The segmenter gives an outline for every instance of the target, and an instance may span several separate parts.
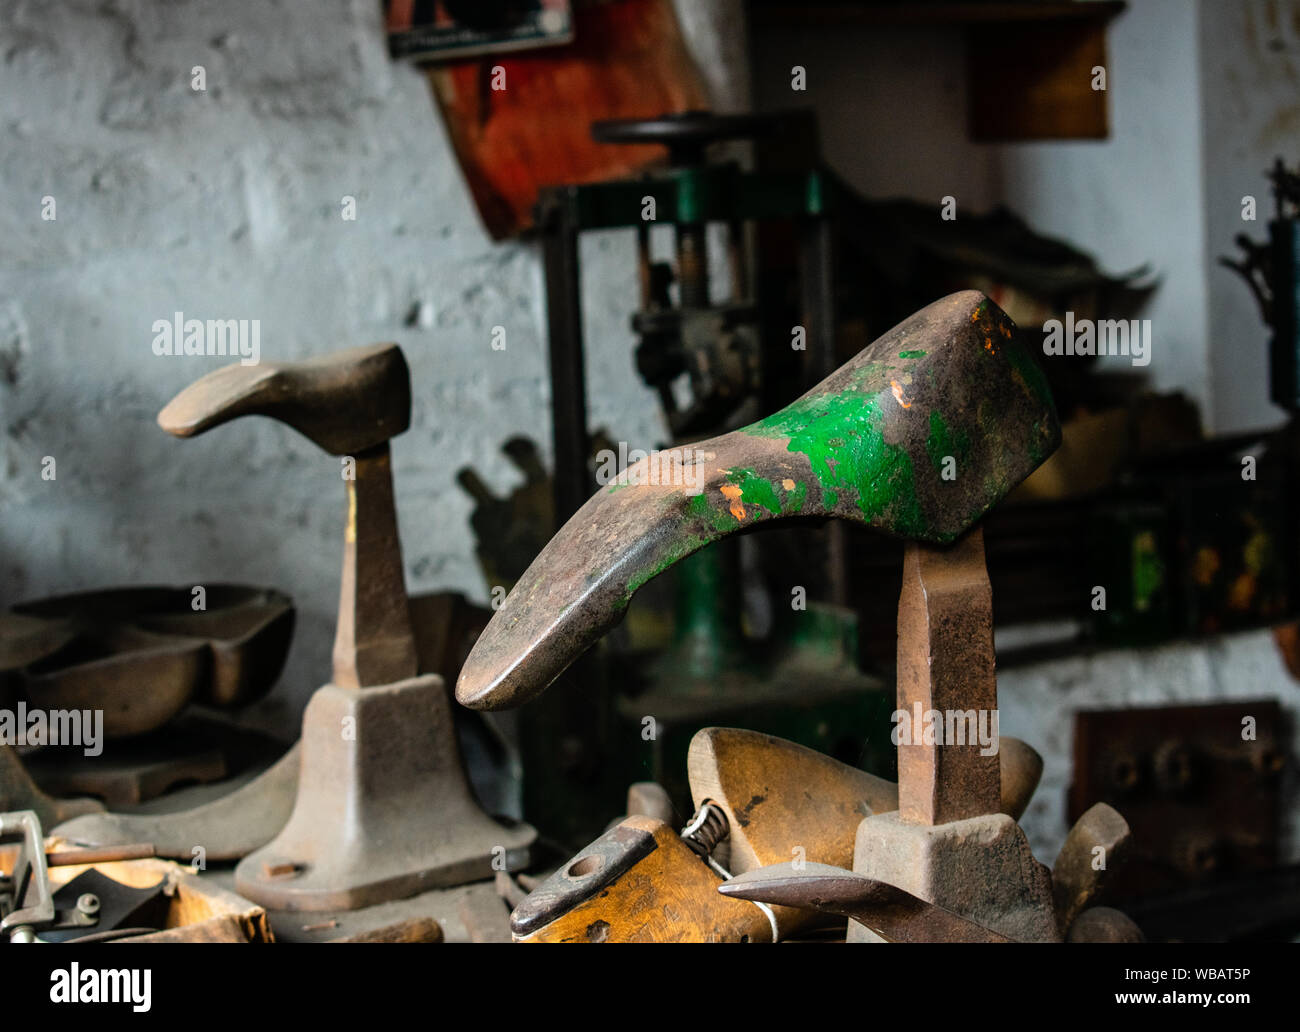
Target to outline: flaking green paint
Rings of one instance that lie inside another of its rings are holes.
[[[767,479],[757,475],[753,469],[744,468],[727,471],[727,481],[741,489],[740,503],[746,506],[754,505],[762,508],[770,515],[792,515],[801,511],[806,497],[807,485],[797,482],[795,488],[789,491]],[[727,509],[729,515],[729,501]]]
[[[929,530],[917,497],[911,457],[902,446],[888,444],[883,437],[884,418],[876,397],[848,389],[840,393],[799,400],[777,413],[745,428],[745,433],[768,438],[789,438],[788,451],[805,455],[824,492],[824,505],[835,506],[839,491],[846,491],[868,521],[887,523],[894,532],[906,535],[923,535]]]
[[[885,416],[880,405],[890,403],[883,385],[911,367],[892,361],[866,361],[853,370],[838,392],[803,399],[743,429],[743,433],[770,439],[787,439],[787,451],[805,456],[821,488],[821,507],[836,508],[844,491],[846,501],[857,506],[866,520],[900,535],[950,540],[955,534],[938,534],[925,518],[917,493],[917,473],[906,447],[884,441]],[[628,583],[624,603],[644,584],[717,537],[738,529],[740,523],[731,511],[731,499],[717,498],[717,487],[687,499],[682,516],[687,524],[694,523],[700,532],[682,534],[658,560],[633,574]],[[940,410],[930,410],[926,449],[930,462],[940,474],[945,456],[953,455],[961,471],[971,454],[971,431],[999,439],[1004,414],[986,398],[977,406],[972,427],[950,425]],[[1045,457],[1056,412],[1043,374],[1032,358],[1012,341],[989,354],[1004,353],[1009,361],[1011,375],[1028,397],[1044,406],[1047,414],[1035,423],[1028,448],[1035,466]],[[726,472],[726,480],[740,489],[739,503],[774,516],[788,516],[804,510],[809,484],[799,481],[791,492],[747,467]],[[1006,489],[1001,468],[985,470],[982,495],[965,521],[973,524]],[[925,357],[924,349],[898,351],[901,361]],[[936,370],[932,364],[925,369],[930,388],[937,387]],[[982,318],[987,307],[981,303],[974,318]]]
[[[758,475],[751,468],[728,470],[726,480],[741,489],[741,503],[746,506],[755,506],[774,516],[789,516],[802,511],[807,495],[807,484],[796,482],[795,488],[789,491]],[[630,578],[622,601],[625,606],[639,588],[671,567],[685,557],[715,539],[715,534],[686,534],[674,541],[669,551],[656,562],[635,572]],[[688,497],[685,504],[685,520],[701,520],[706,526],[719,533],[727,533],[738,529],[741,523],[730,511],[731,501],[721,496],[711,501],[706,491]]]
[[[737,520],[729,513],[729,503],[718,505],[710,502],[706,491],[691,497],[687,503],[686,510],[688,515],[701,519],[714,530],[725,533],[735,529]]]
[[[956,460],[959,475],[969,453],[969,435],[963,429],[951,430],[940,412],[936,409],[931,411],[929,421],[930,431],[926,442],[927,452],[936,471],[942,474],[944,459],[950,455]]]

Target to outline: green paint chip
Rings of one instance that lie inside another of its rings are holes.
[[[963,429],[951,430],[939,410],[931,410],[929,421],[930,430],[926,441],[927,453],[936,471],[943,472],[944,459],[950,455],[957,461],[959,469],[964,463],[969,454],[969,434]]]
[[[867,521],[888,527],[897,534],[923,536],[930,530],[917,498],[911,457],[902,446],[889,444],[883,438],[884,417],[874,396],[852,390],[795,403],[777,413],[746,428],[746,432],[757,436],[789,438],[788,451],[805,455],[822,488],[824,506],[835,507],[842,491],[855,503]]]

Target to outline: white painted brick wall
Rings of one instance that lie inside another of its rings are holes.
[[[313,688],[328,676],[343,516],[339,463],[278,423],[248,419],[189,442],[169,438],[153,421],[171,395],[224,359],[155,357],[151,323],[178,310],[191,317],[260,319],[264,358],[294,359],[371,341],[396,340],[408,355],[414,387],[413,428],[394,443],[394,464],[410,589],[455,588],[486,599],[467,522],[471,504],[453,481],[457,468],[471,463],[502,492],[520,479],[497,448],[511,434],[528,433],[550,452],[543,285],[538,252],[529,245],[491,243],[478,218],[422,75],[386,56],[377,0],[28,2],[0,0],[0,603],[108,584],[232,580],[278,585],[297,597],[301,620],[286,676],[262,718],[288,731]],[[608,234],[585,242],[588,339],[593,421],[621,440],[656,443],[663,436],[653,396],[635,377],[628,319],[635,297],[633,243]],[[491,351],[490,332],[498,324],[507,329],[507,350]],[[41,221],[41,198],[55,197],[57,221]],[[345,194],[357,199],[356,222],[339,217]],[[44,455],[57,459],[57,481],[39,477]],[[206,69],[207,92],[189,88],[196,64]],[[407,326],[408,313],[422,304],[427,325]]]

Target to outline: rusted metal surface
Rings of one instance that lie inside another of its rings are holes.
[[[347,480],[347,521],[345,528],[340,599],[333,655],[333,684],[353,688],[395,683],[415,676],[418,671],[416,647],[405,591],[400,541],[397,528],[389,447],[386,443],[356,456],[355,479]]]
[[[75,637],[76,629],[69,620],[48,619],[10,611],[0,613],[0,673],[20,669],[53,653],[65,645]]]
[[[12,775],[5,747],[0,747],[0,803],[5,797],[6,778],[24,774],[20,796],[13,797],[41,813],[46,825],[66,821],[55,830],[71,840],[105,846],[137,842],[153,842],[159,855],[189,863],[194,857],[194,847],[200,846],[209,861],[236,860],[267,843],[283,828],[292,812],[298,786],[300,748],[296,745],[269,769],[220,799],[182,812],[156,815],[99,813],[84,818],[77,815],[103,809],[98,800],[58,800],[42,794],[39,802],[30,795],[37,790],[14,755]],[[481,625],[481,616],[456,595],[417,595],[410,600],[411,623],[416,630],[421,671],[455,673],[468,647],[466,642]]]
[[[52,796],[42,790],[32,779],[16,749],[12,745],[0,744],[0,812],[32,810],[45,827],[86,814],[95,814],[105,809],[100,801],[92,798],[63,799]]]
[[[632,596],[646,582],[705,545],[747,527],[788,519],[834,517],[852,520],[907,539],[946,544],[956,539],[1055,450],[1060,432],[1046,383],[1004,312],[973,290],[938,300],[886,334],[800,399],[764,420],[681,451],[646,458],[591,498],[548,544],[509,595],[468,658],[456,690],[464,705],[488,709],[516,706],[544,690],[566,667],[620,620]]]
[[[261,362],[255,365],[232,364],[208,374],[182,391],[158,414],[158,425],[176,437],[193,437],[244,415],[266,415],[294,428],[331,455],[354,455],[383,444],[409,428],[411,398],[408,367],[398,345],[384,342],[335,352],[295,363]]]
[[[156,855],[153,845],[148,843],[137,843],[114,847],[80,848],[51,851],[46,853],[46,865],[51,868],[65,866],[119,861],[152,857]]]
[[[512,910],[521,903],[528,896],[528,890],[522,887],[510,873],[505,871],[497,871],[493,879],[496,890],[502,901]]]
[[[131,738],[161,728],[174,718],[195,698],[196,692],[207,671],[207,649],[204,642],[192,638],[176,639],[124,626],[109,626],[84,633],[66,648],[26,668],[20,678],[23,691],[33,708],[48,711],[91,711],[103,714],[102,734],[109,739]]]
[[[12,669],[11,682],[34,706],[49,710],[91,709],[103,712],[105,738],[115,739],[139,735],[165,725],[192,700],[219,707],[243,706],[268,692],[280,674],[292,637],[295,613],[291,598],[279,592],[252,586],[217,584],[205,586],[204,609],[195,611],[192,587],[129,587],[82,592],[24,603],[0,615],[0,670]]]
[[[1116,909],[1105,907],[1093,907],[1082,912],[1070,925],[1066,941],[1088,943],[1138,943],[1146,941],[1141,929],[1129,916]]]
[[[288,653],[295,624],[295,609],[291,597],[273,589],[239,585],[206,585],[206,610],[194,611],[191,588],[176,589],[183,598],[182,604],[163,611],[141,613],[135,620],[145,630],[203,639],[209,651],[209,672],[197,690],[196,699],[208,705],[227,708],[244,706],[264,696],[276,683]]]
[[[515,908],[511,921],[512,933],[518,937],[527,937],[609,887],[657,848],[654,832],[663,822],[635,815],[625,819],[574,857]]]
[[[175,787],[207,784],[221,781],[232,774],[231,766],[220,743],[189,730],[198,722],[181,719],[156,734],[114,746],[102,755],[86,756],[77,750],[53,749],[41,750],[23,759],[28,770],[43,789],[61,797],[84,795],[99,798],[112,810],[126,808],[159,798]]]
[[[333,655],[333,682],[316,691],[304,715],[299,776],[292,811],[273,839],[245,856],[234,873],[238,891],[268,907],[284,911],[348,911],[492,876],[497,858],[510,870],[525,865],[535,833],[528,825],[503,826],[488,816],[473,797],[461,763],[444,682],[437,675],[418,676],[417,644],[406,594],[393,491],[389,439],[409,427],[410,391],[408,368],[397,345],[374,345],[295,364],[229,367],[210,374],[182,392],[160,413],[159,424],[181,437],[201,433],[244,414],[268,415],[292,426],[327,451],[352,459],[342,467],[347,499],[339,612]]]
[[[862,923],[887,942],[965,942],[1004,943],[1012,940],[892,885],[832,865],[790,862],[752,870],[719,885],[718,892],[730,898],[742,899],[839,915]]]
[[[334,654],[334,683],[351,688],[393,683],[417,674],[415,645],[407,607],[393,493],[388,440],[410,427],[410,374],[399,346],[379,343],[295,363],[227,366],[205,376],[177,395],[158,415],[159,426],[178,437],[195,436],[244,415],[263,415],[285,422],[329,453],[352,458],[352,470],[343,470],[347,499],[342,581]]]
[[[1063,934],[1067,933],[1076,919],[1100,890],[1109,872],[1116,870],[1126,859],[1132,836],[1128,823],[1116,810],[1104,803],[1097,803],[1081,816],[1071,829],[1052,869],[1054,899],[1059,927]]]
[[[1121,906],[1124,901],[1141,902],[1156,895],[1272,869],[1278,862],[1283,783],[1292,759],[1287,745],[1283,709],[1275,699],[1260,698],[1218,703],[1080,711],[1074,716],[1073,776],[1069,791],[1067,816],[1078,821],[1095,802],[1107,802],[1122,814],[1134,833],[1128,861],[1106,884],[1106,902]]]
[[[494,860],[510,871],[526,866],[535,831],[525,823],[506,827],[482,812],[463,770],[446,687],[440,677],[428,675],[397,683],[358,690],[328,684],[315,692],[303,717],[301,775],[292,814],[273,840],[244,858],[236,868],[235,883],[239,893],[273,910],[328,911],[358,908],[493,876]]]
[[[977,527],[947,549],[912,542],[906,545],[898,621],[897,702],[902,719],[898,724],[899,811],[904,821],[933,825],[999,811],[1001,791],[996,734],[990,747],[977,740],[981,730],[996,731],[997,698],[992,625],[992,595],[985,566],[982,530]],[[961,734],[961,744],[945,740],[949,734]],[[937,715],[937,729],[929,717]]]
[[[464,886],[459,890],[446,890],[450,893],[460,893],[455,909],[456,919],[464,932],[464,941],[476,943],[501,943],[511,941],[509,914],[505,901],[497,895],[494,880],[490,882],[481,881]]]
[[[296,744],[268,770],[223,797],[179,813],[149,814],[92,813],[65,819],[53,832],[69,841],[98,846],[112,846],[143,842],[152,843],[158,856],[188,862],[201,858],[208,862],[238,859],[269,841],[284,825],[292,811],[299,775],[300,749]]]

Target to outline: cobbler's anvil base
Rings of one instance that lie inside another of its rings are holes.
[[[1061,942],[1054,911],[1051,873],[1034,858],[1022,828],[1006,814],[990,814],[934,825],[904,822],[896,811],[869,816],[859,824],[856,841],[854,871],[896,886],[1019,942]],[[847,942],[881,941],[877,935],[856,921],[850,921]]]
[[[446,689],[440,676],[425,675],[387,685],[356,690],[327,684],[314,694],[304,714],[299,792],[290,819],[276,838],[242,860],[234,873],[237,891],[249,899],[276,910],[321,911],[353,909],[491,877],[497,869],[514,870],[526,865],[536,830],[523,823],[508,828],[489,817],[477,804],[462,768]]]

